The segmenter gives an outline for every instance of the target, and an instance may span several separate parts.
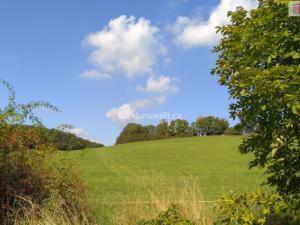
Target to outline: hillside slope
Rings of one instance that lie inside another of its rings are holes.
[[[262,172],[255,170],[248,170],[249,156],[242,156],[237,152],[241,137],[237,136],[209,136],[203,137],[182,138],[153,141],[132,143],[103,148],[96,150],[88,150],[77,152],[71,152],[61,153],[68,157],[76,159],[78,167],[83,178],[88,184],[90,188],[90,197],[96,202],[103,202],[125,201],[125,199],[133,199],[138,195],[144,196],[148,200],[148,193],[162,188],[168,191],[169,188],[175,189],[183,187],[187,183],[192,183],[200,188],[204,199],[214,199],[225,193],[232,191],[239,191],[252,190],[259,187],[263,179]]]

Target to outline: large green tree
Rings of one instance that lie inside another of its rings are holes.
[[[171,132],[172,136],[182,137],[191,136],[191,130],[189,126],[189,122],[187,120],[181,119],[175,119],[177,120],[172,120],[170,123],[169,128]]]
[[[116,141],[116,144],[119,144],[132,142],[139,141],[148,140],[149,135],[148,134],[148,130],[144,127],[142,125],[134,123],[128,123],[123,129]]]
[[[162,139],[171,137],[171,133],[168,122],[165,120],[161,120],[159,124],[156,127],[154,137],[155,135],[155,139]]]
[[[230,95],[235,102],[229,106],[233,118],[238,117],[243,126],[251,124],[254,128],[254,132],[246,136],[240,148],[241,153],[254,153],[255,158],[249,166],[265,168],[268,175],[267,184],[275,186],[282,195],[295,197],[300,195],[300,149],[299,145],[300,139],[300,64],[300,17],[288,17],[288,7],[286,1],[260,0],[258,8],[248,12],[240,7],[234,12],[229,12],[230,24],[218,28],[218,32],[222,35],[220,42],[212,51],[219,55],[212,73],[219,76],[219,83],[227,87]]]
[[[199,117],[192,125],[193,134],[196,136],[216,135],[220,135],[224,133],[224,132],[229,126],[228,122],[224,119],[212,116],[208,116],[206,117]]]

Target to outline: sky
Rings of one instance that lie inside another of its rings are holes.
[[[85,138],[109,145],[114,144],[116,138],[124,126],[129,122],[157,125],[162,118],[169,119],[182,118],[192,121],[201,116],[212,115],[228,119],[231,125],[237,123],[229,118],[228,106],[230,101],[226,88],[219,85],[216,77],[210,74],[217,56],[211,53],[212,47],[217,44],[220,37],[215,32],[215,27],[228,23],[226,12],[240,6],[250,9],[257,6],[256,0],[214,0],[210,1],[198,0],[100,0],[28,0],[24,1],[10,0],[0,0],[0,78],[9,82],[15,89],[18,103],[24,103],[34,100],[42,100],[50,102],[60,109],[59,113],[42,110],[36,111],[48,128],[55,128],[62,124],[69,124],[74,127],[68,131]],[[0,103],[5,104],[5,95],[1,94]],[[1,93],[5,93],[5,89],[0,88]]]

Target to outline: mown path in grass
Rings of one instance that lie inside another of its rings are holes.
[[[262,173],[256,170],[248,170],[248,163],[251,156],[241,156],[238,152],[238,146],[241,141],[241,137],[235,136],[214,136],[210,137],[202,137],[182,138],[145,142],[131,143],[93,150],[74,151],[62,154],[69,158],[76,159],[76,164],[83,178],[87,183],[90,189],[89,195],[93,202],[116,202],[129,201],[138,195],[143,197],[145,201],[149,200],[149,194],[163,189],[168,192],[168,189],[179,189],[190,182],[197,185],[201,191],[205,200],[213,200],[230,191],[244,191],[256,189],[262,183],[263,179]]]

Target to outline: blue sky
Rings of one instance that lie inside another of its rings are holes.
[[[228,107],[229,101],[226,89],[217,84],[217,78],[209,74],[217,57],[209,52],[218,39],[213,27],[227,23],[226,12],[240,4],[249,9],[255,7],[256,2],[247,0],[215,0],[211,1],[193,0],[136,1],[96,0],[83,1],[75,0],[53,0],[49,1],[31,0],[22,1],[10,0],[2,0],[0,4],[0,78],[10,82],[15,87],[18,102],[27,102],[31,100],[45,100],[57,106],[62,112],[54,113],[38,110],[37,112],[42,118],[46,127],[56,127],[61,124],[72,124],[75,128],[72,132],[84,137],[96,140],[107,145],[113,144],[120,131],[128,121],[136,121],[136,115],[147,114],[161,114],[165,112],[172,114],[181,114],[183,118],[191,121],[200,116],[213,115],[229,119]],[[144,119],[136,122],[147,124],[157,124],[159,119]]]

